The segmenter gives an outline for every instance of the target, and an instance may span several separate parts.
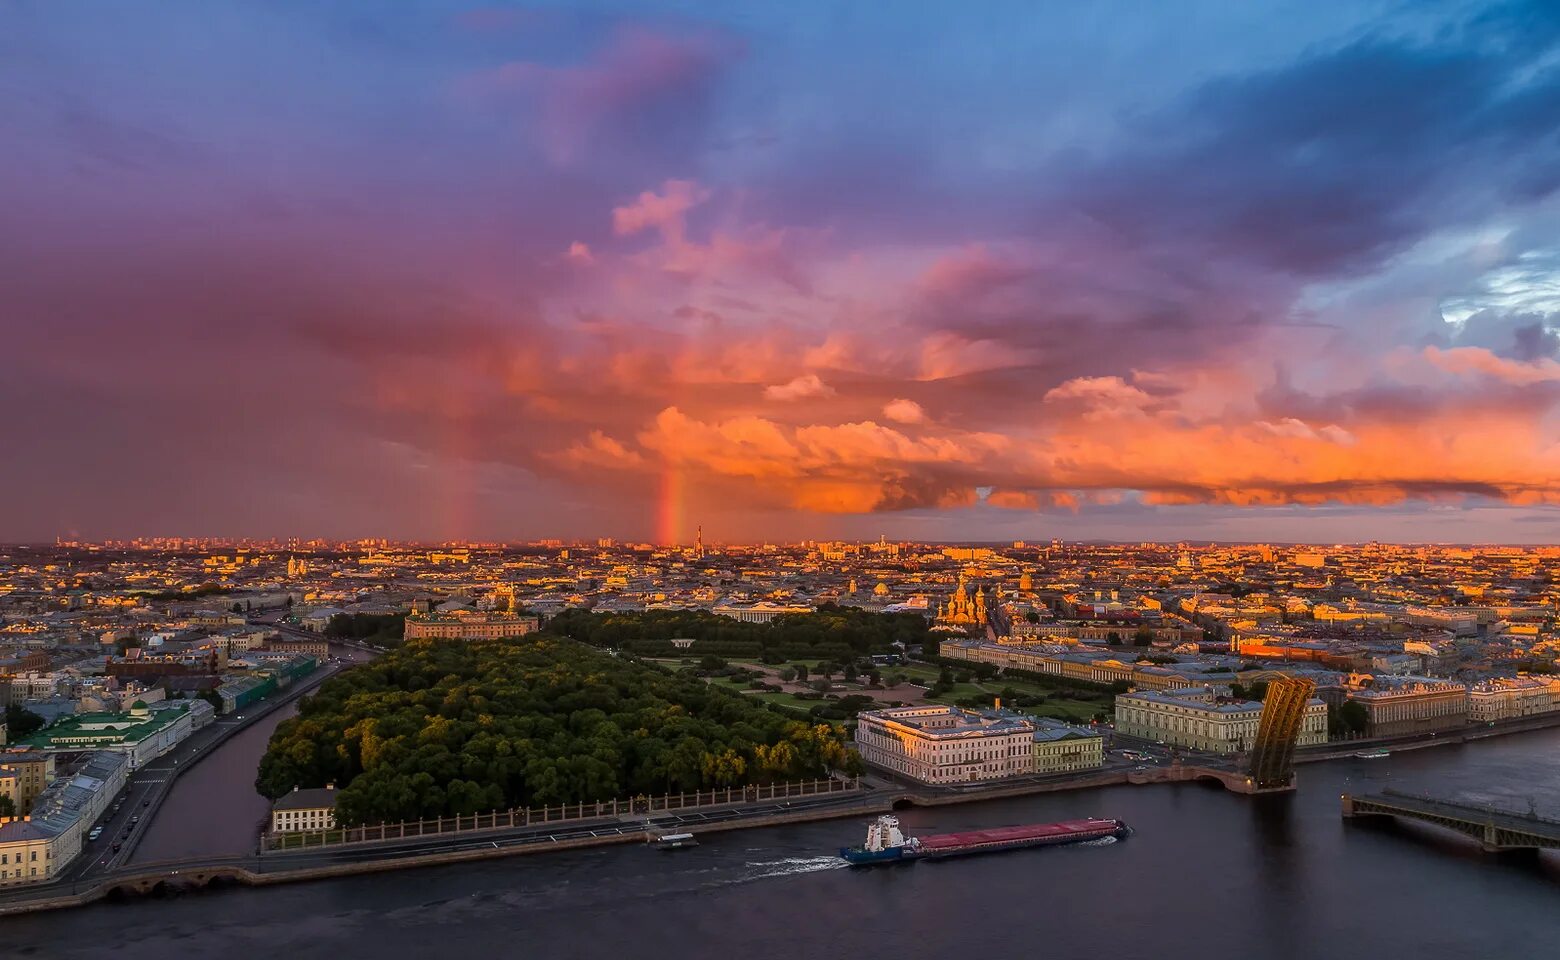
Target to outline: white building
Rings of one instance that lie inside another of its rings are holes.
[[[280,833],[332,829],[335,825],[334,810],[336,795],[333,785],[319,789],[299,789],[295,787],[293,791],[274,802],[272,808],[271,832]]]
[[[811,614],[815,609],[809,605],[782,605],[767,601],[749,605],[725,603],[714,606],[711,613],[745,622],[766,623],[779,616],[798,614]]]
[[[1119,734],[1208,752],[1229,753],[1249,751],[1255,743],[1263,706],[1260,702],[1220,698],[1210,687],[1129,693],[1117,696],[1115,703],[1116,730]],[[1327,738],[1327,711],[1324,701],[1313,698],[1308,701],[1297,744],[1305,745],[1325,743]]]
[[[1097,768],[1102,761],[1102,738],[1092,730],[1047,720],[1038,720],[997,711],[972,711],[941,704],[867,711],[859,714],[855,744],[865,763],[923,783],[952,783],[993,780],[1022,775]]]
[[[1488,678],[1473,684],[1468,690],[1468,720],[1475,723],[1488,722],[1547,713],[1560,707],[1560,678],[1545,680],[1534,677]]]
[[[65,718],[21,742],[30,749],[54,752],[71,752],[91,750],[110,751],[125,754],[132,770],[170,751],[197,729],[212,721],[214,711],[210,704],[201,699],[156,704],[156,710],[137,700],[128,713],[85,713]]]

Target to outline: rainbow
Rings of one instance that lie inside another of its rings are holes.
[[[680,532],[684,525],[685,476],[682,467],[676,463],[668,462],[664,465],[660,478],[660,488],[656,514],[656,535],[658,543],[664,545],[678,544]]]

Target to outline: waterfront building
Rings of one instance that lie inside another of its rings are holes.
[[[1103,763],[1103,737],[1096,729],[1047,718],[1027,718],[1033,728],[1033,764],[1030,772],[1042,774],[1072,772],[1100,769]]]
[[[1035,726],[1027,719],[995,711],[973,711],[951,706],[925,705],[860,712],[855,743],[865,763],[923,783],[936,784],[994,780],[1033,772]]]
[[[1468,721],[1468,691],[1462,683],[1426,677],[1398,677],[1355,675],[1350,677],[1347,699],[1358,703],[1367,710],[1367,734],[1373,737],[1405,735],[1463,728]]]
[[[271,829],[272,833],[282,833],[330,829],[335,826],[334,812],[336,797],[334,786],[314,789],[300,789],[295,787],[293,791],[274,802],[272,806]]]
[[[29,813],[38,795],[55,779],[55,754],[38,751],[24,751],[0,754],[0,796],[10,800],[13,816],[23,816]]]
[[[1560,679],[1542,679],[1535,677],[1517,677],[1513,678],[1493,678],[1475,682],[1468,690],[1468,722],[1481,723],[1547,713],[1560,707]]]
[[[471,640],[516,637],[534,633],[540,626],[540,617],[497,612],[478,612],[464,609],[423,615],[409,615],[405,620],[404,638],[408,640],[431,638]]]
[[[1212,687],[1184,687],[1167,691],[1145,691],[1119,695],[1115,702],[1116,730],[1120,735],[1155,741],[1207,752],[1230,753],[1250,751],[1255,742],[1263,706],[1260,702],[1220,697]],[[1308,701],[1297,744],[1304,745],[1325,743],[1327,738],[1327,711],[1324,701],[1314,698]]]
[[[196,718],[209,722],[213,714],[212,705],[202,700],[177,701],[158,705],[159,709],[153,710],[143,701],[137,701],[124,713],[84,713],[65,718],[19,743],[30,749],[58,753],[90,750],[120,753],[126,756],[132,771],[171,750],[197,727]]]
[[[124,786],[129,768],[127,757],[115,752],[95,752],[71,776],[57,779],[39,794],[29,814],[0,821],[0,887],[46,882],[52,879],[81,852],[86,833]]]

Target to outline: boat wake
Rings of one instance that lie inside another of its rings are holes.
[[[743,880],[751,880],[811,873],[843,868],[848,865],[843,860],[834,856],[821,857],[787,858],[773,861],[749,862],[748,867],[755,868],[755,872],[744,876]]]
[[[1080,842],[1074,845],[1081,846],[1093,847],[1110,845],[1118,842],[1118,838],[1114,836],[1105,836],[1096,839]]]

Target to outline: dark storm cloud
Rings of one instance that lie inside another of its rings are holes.
[[[1532,37],[1522,59],[1490,33],[1515,29],[1511,21],[1477,23],[1460,32],[1456,42],[1428,45],[1376,35],[1269,71],[1215,81],[1191,93],[1173,108],[1131,124],[1133,143],[1121,158],[1107,160],[1079,176],[1078,206],[1134,245],[1189,248],[1221,260],[1241,261],[1308,279],[1362,273],[1436,228],[1489,214],[1490,208],[1547,195],[1560,183],[1560,71],[1537,60],[1540,37]]]

